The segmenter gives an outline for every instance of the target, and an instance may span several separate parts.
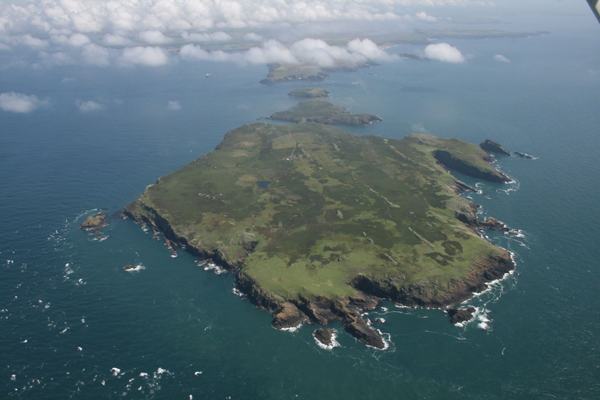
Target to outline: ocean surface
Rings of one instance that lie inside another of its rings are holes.
[[[271,316],[233,293],[233,275],[205,272],[181,248],[173,259],[165,246],[131,222],[118,218],[119,211],[159,177],[214,149],[227,131],[297,103],[285,94],[303,84],[298,82],[261,86],[267,67],[241,67],[231,64],[182,62],[155,69],[68,67],[4,70],[0,75],[0,92],[16,91],[48,100],[48,105],[30,114],[0,113],[0,398],[47,399],[87,398],[202,399],[600,399],[600,184],[600,27],[592,17],[520,18],[504,29],[544,29],[551,34],[521,39],[447,40],[470,58],[463,65],[409,60],[390,63],[352,73],[335,73],[318,85],[331,92],[333,101],[353,111],[380,114],[383,123],[348,129],[357,134],[399,138],[416,131],[479,143],[488,137],[500,141],[507,149],[535,155],[535,160],[499,156],[497,166],[516,181],[504,186],[460,177],[482,191],[469,196],[488,214],[523,232],[520,238],[491,233],[488,239],[516,253],[517,272],[467,303],[479,308],[477,320],[464,327],[453,327],[441,310],[405,309],[388,302],[369,316],[386,318],[381,328],[390,340],[388,351],[369,349],[338,328],[340,347],[330,350],[319,349],[312,336],[315,326],[306,325],[295,332],[279,332],[270,326]],[[106,240],[98,242],[77,227],[85,218],[103,208],[111,217]],[[104,109],[81,114],[75,101],[98,101]],[[400,46],[388,49],[390,53],[422,52],[423,46]],[[168,100],[180,101],[181,110],[167,111]],[[122,270],[129,263],[145,268],[134,273]],[[511,63],[494,61],[495,54],[505,55]]]

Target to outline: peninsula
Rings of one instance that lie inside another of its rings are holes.
[[[476,218],[476,206],[458,194],[470,189],[448,172],[447,168],[494,182],[504,182],[508,179],[488,164],[489,156],[481,147],[454,139],[440,139],[429,135],[413,134],[400,140],[369,136],[357,136],[324,124],[305,122],[287,125],[251,124],[229,131],[216,149],[149,186],[141,196],[125,208],[124,215],[163,234],[172,245],[184,246],[193,254],[236,273],[236,286],[258,306],[274,314],[273,326],[282,329],[308,322],[324,325],[340,320],[345,330],[367,345],[382,349],[387,346],[380,332],[360,314],[365,310],[374,309],[383,298],[407,306],[443,307],[459,303],[485,288],[487,282],[500,278],[515,267],[508,252],[483,239],[475,229],[499,227],[499,220],[483,223]]]

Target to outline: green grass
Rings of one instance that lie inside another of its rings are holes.
[[[402,140],[389,140],[376,137],[361,137],[321,124],[304,123],[275,126],[264,124],[245,125],[228,133],[218,149],[196,160],[149,187],[127,210],[136,216],[152,218],[146,207],[152,208],[169,221],[176,233],[187,238],[190,244],[199,249],[219,252],[230,263],[243,255],[243,238],[249,235],[259,243],[240,267],[264,289],[277,298],[290,299],[303,295],[348,296],[355,291],[347,283],[360,273],[382,278],[401,277],[398,286],[425,279],[443,282],[468,274],[474,262],[500,250],[480,237],[454,217],[455,212],[467,207],[467,201],[453,193],[455,179],[439,166],[431,152],[443,149],[464,160],[482,168],[492,168],[483,161],[478,147],[453,139],[439,139],[424,135],[412,135]],[[258,187],[257,181],[270,181],[268,188]]]
[[[302,88],[294,90],[287,94],[292,97],[305,98],[324,98],[329,97],[329,92],[321,88],[311,87],[307,88]]]
[[[382,121],[378,116],[367,114],[352,114],[342,107],[325,100],[317,98],[312,98],[296,105],[285,111],[275,113],[269,117],[270,119],[287,121],[296,123],[309,122],[333,125],[366,125],[372,122]]]

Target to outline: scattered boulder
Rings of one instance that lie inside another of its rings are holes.
[[[510,156],[512,154],[505,149],[504,149],[502,145],[499,143],[495,141],[488,139],[485,140],[485,141],[480,144],[480,148],[488,152],[496,153],[497,154],[506,155]]]
[[[293,304],[289,302],[284,302],[282,308],[274,317],[272,324],[274,328],[279,329],[293,328],[298,326],[303,323],[308,321],[308,317]]]
[[[320,328],[314,332],[314,337],[321,343],[326,346],[331,346],[333,345],[334,335],[338,332],[334,329],[330,329]]]
[[[104,227],[108,225],[109,224],[105,221],[107,216],[105,213],[101,213],[93,216],[88,216],[86,220],[80,225],[80,228],[84,230],[99,229]]]
[[[450,323],[454,324],[466,322],[472,319],[474,314],[476,310],[474,307],[468,307],[467,309],[451,308],[447,309],[447,312],[450,318]]]

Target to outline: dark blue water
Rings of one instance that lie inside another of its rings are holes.
[[[597,294],[600,281],[598,240],[600,221],[598,179],[600,175],[599,147],[600,31],[594,20],[582,19],[563,27],[536,19],[536,29],[556,30],[550,35],[526,39],[460,40],[450,42],[471,58],[463,65],[407,61],[345,74],[334,74],[321,85],[333,94],[334,101],[354,111],[377,113],[385,122],[351,131],[397,138],[416,131],[477,142],[490,137],[503,143],[506,148],[535,155],[537,160],[500,156],[498,166],[517,181],[510,185],[494,185],[463,178],[483,191],[472,198],[484,211],[523,231],[524,237],[489,236],[492,241],[516,253],[517,273],[469,303],[481,308],[478,320],[464,328],[453,327],[441,311],[400,309],[386,303],[390,311],[370,313],[385,318],[392,347],[383,352],[367,348],[343,332],[337,338],[342,347],[329,351],[318,348],[311,337],[314,327],[306,325],[294,333],[276,331],[270,327],[271,316],[233,294],[232,275],[208,273],[194,264],[194,258],[182,251],[173,259],[165,246],[128,221],[111,218],[106,241],[97,242],[76,227],[86,216],[103,207],[113,217],[157,178],[212,150],[229,130],[295,104],[285,94],[300,83],[260,86],[266,67],[241,68],[226,64],[181,63],[158,69],[108,69],[64,67],[46,70],[5,70],[0,76],[0,92],[15,91],[50,99],[50,105],[27,115],[0,114],[0,347],[0,398],[177,398],[290,399],[299,398],[512,399],[551,398],[588,399],[600,397],[599,312]],[[75,100],[97,100],[105,109],[92,113],[79,113]],[[140,264],[146,268],[136,273],[124,272],[123,265]],[[166,111],[169,99],[181,102],[181,111]],[[513,62],[507,64],[493,61],[494,54],[503,54]],[[415,48],[393,48],[391,52],[411,52]]]

